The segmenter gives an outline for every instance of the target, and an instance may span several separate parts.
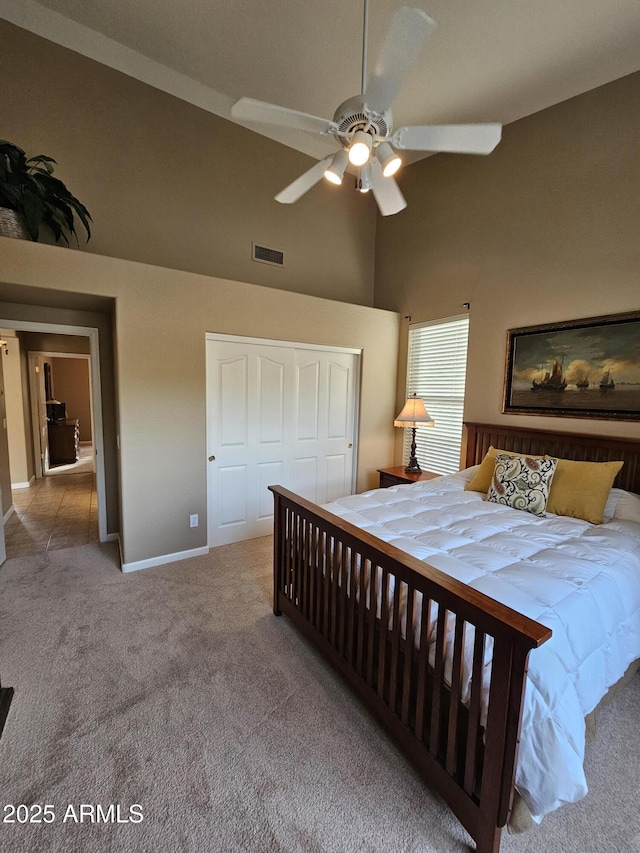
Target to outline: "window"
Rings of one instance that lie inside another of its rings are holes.
[[[469,319],[467,315],[411,326],[409,333],[409,345],[407,379],[407,398],[415,393],[422,399],[435,424],[435,428],[417,428],[416,433],[417,457],[422,469],[443,473],[459,471],[465,387]],[[411,429],[405,429],[404,456],[408,460],[411,441]]]

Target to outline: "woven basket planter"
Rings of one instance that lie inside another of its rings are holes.
[[[6,208],[0,206],[0,236],[9,237],[28,240],[30,237],[22,218],[16,211]]]

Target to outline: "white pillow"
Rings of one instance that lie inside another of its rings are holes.
[[[604,518],[608,519],[625,520],[640,523],[640,495],[615,488],[611,490],[604,512]]]
[[[462,476],[465,481],[470,481],[475,475],[475,473],[479,470],[480,466],[479,464],[477,465],[471,466],[458,472]]]
[[[611,488],[603,513],[603,520],[608,521],[612,519],[614,515],[615,509],[622,494],[623,494],[623,490],[615,488]]]

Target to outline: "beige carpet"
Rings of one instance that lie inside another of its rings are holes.
[[[0,571],[0,669],[3,683],[17,690],[0,745],[0,804],[52,804],[52,823],[0,824],[0,849],[5,853],[52,851],[63,853],[185,853],[246,851],[463,853],[469,838],[348,690],[284,618],[276,619],[270,611],[270,538],[216,549],[208,556],[125,575],[119,572],[115,546],[90,545],[9,560]],[[503,837],[502,850],[511,853],[598,853],[640,851],[640,726],[640,675],[600,715],[597,741],[591,745],[587,764],[591,790],[586,800],[553,813],[531,834]],[[106,813],[110,804],[120,804],[120,822],[92,823],[98,803]],[[143,822],[127,822],[132,804],[141,804]],[[85,820],[79,824],[80,804],[85,804]]]

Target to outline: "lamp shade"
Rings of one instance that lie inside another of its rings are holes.
[[[413,428],[424,426],[433,427],[435,424],[425,407],[421,398],[417,398],[415,392],[412,397],[408,398],[402,410],[397,416],[394,422],[394,427]]]

